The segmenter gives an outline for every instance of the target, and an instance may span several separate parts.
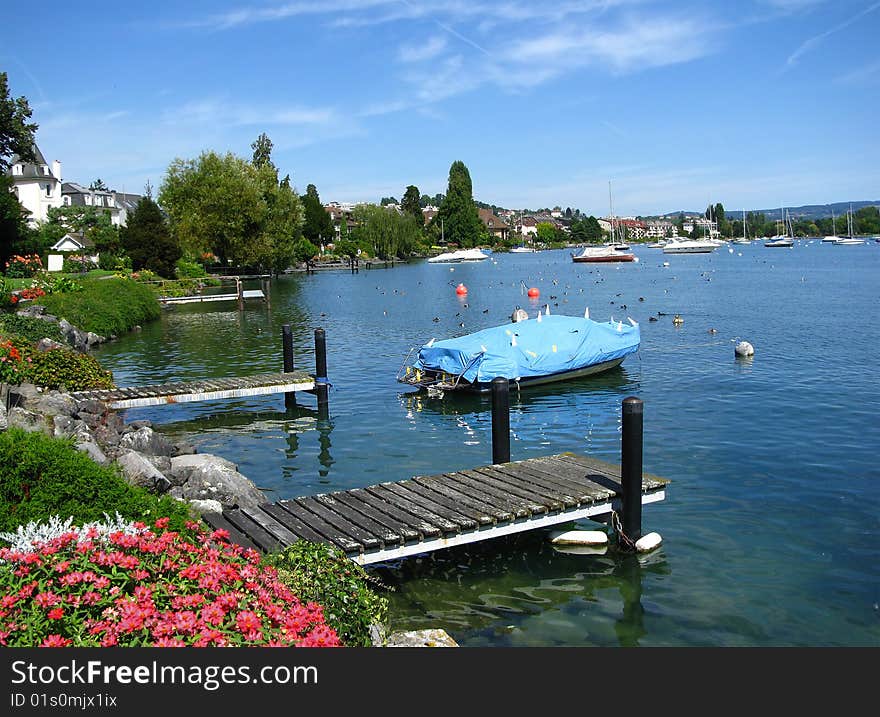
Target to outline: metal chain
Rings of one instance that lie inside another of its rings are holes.
[[[611,510],[612,516],[613,526],[619,537],[623,542],[627,546],[631,549],[635,550],[635,542],[624,533],[620,519],[616,511]]]

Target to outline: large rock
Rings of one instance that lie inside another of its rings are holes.
[[[170,456],[174,454],[174,448],[170,441],[162,435],[155,432],[150,428],[145,426],[137,430],[123,435],[119,442],[120,449],[128,449],[147,454]]]
[[[171,489],[170,494],[177,498],[189,501],[196,500],[216,500],[226,507],[239,507],[254,508],[266,501],[264,494],[248,478],[229,467],[229,462],[221,458],[192,469],[186,482]]]
[[[81,441],[75,445],[77,450],[87,454],[93,461],[101,465],[108,465],[111,461],[95,442],[91,441]]]
[[[131,484],[158,493],[165,492],[170,486],[170,482],[146,457],[135,451],[128,451],[121,454],[116,460],[117,464],[121,467],[125,480]]]
[[[50,436],[53,434],[53,428],[50,427],[45,417],[38,413],[16,406],[9,411],[7,417],[8,428],[17,427],[29,432],[43,432]]]
[[[199,500],[197,499],[189,501],[189,505],[192,506],[195,511],[202,515],[214,513],[222,513],[223,507],[219,501],[215,500]]]
[[[387,647],[458,647],[458,645],[449,634],[442,629],[426,629],[406,632],[395,632],[388,636],[384,646]]]
[[[50,391],[39,398],[33,405],[33,410],[48,416],[73,416],[76,412],[77,407],[75,401],[70,395],[56,391]]]
[[[23,383],[18,385],[9,387],[8,392],[8,405],[12,407],[16,406],[32,410],[35,405],[39,402],[43,395],[43,391],[38,387],[29,383]]]
[[[5,404],[5,401],[0,401],[0,431],[6,430],[8,426],[7,411]]]
[[[210,454],[187,454],[185,455],[179,455],[171,458],[171,466],[167,475],[175,485],[181,485],[187,482],[195,470],[207,466],[221,466],[231,471],[237,471],[239,466],[221,457]]]

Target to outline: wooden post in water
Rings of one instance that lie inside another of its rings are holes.
[[[329,415],[329,384],[327,378],[327,369],[326,340],[324,328],[317,328],[314,333],[315,339],[315,358],[316,362],[315,385],[315,391],[317,398],[317,406],[319,415],[319,419],[326,419]]]
[[[497,464],[510,462],[509,408],[509,381],[504,377],[495,377],[491,383],[492,409],[492,444],[493,464]]]
[[[283,372],[288,373],[293,372],[294,368],[294,360],[292,342],[292,333],[290,324],[283,324],[282,329],[283,363]],[[289,408],[296,405],[296,399],[295,392],[285,393],[285,407]]]
[[[238,297],[238,306],[239,310],[243,310],[244,308],[243,287],[243,283],[239,277],[236,277],[236,289]]]
[[[624,399],[622,403],[621,487],[622,491],[622,536],[618,535],[619,544],[631,550],[635,548],[635,543],[641,536],[642,490],[643,452],[643,402],[639,399],[631,396]]]

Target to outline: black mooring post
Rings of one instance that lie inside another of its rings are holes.
[[[621,460],[622,512],[622,529],[625,536],[634,543],[641,537],[642,487],[643,445],[643,402],[635,397],[626,397],[622,403],[622,437]]]
[[[315,339],[315,358],[316,362],[315,385],[315,391],[317,398],[317,405],[320,419],[322,413],[327,418],[329,399],[329,386],[327,378],[327,367],[326,344],[325,332],[323,328],[317,328],[314,333]]]
[[[290,324],[283,324],[282,329],[283,363],[283,372],[289,373],[294,371],[294,360],[292,340],[292,333]],[[285,406],[289,408],[296,405],[296,399],[295,392],[287,392],[285,395]]]
[[[505,377],[495,377],[491,383],[492,407],[492,442],[493,464],[498,464],[510,462],[509,406],[509,383]]]

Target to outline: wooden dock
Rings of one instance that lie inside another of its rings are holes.
[[[174,304],[197,303],[246,300],[249,299],[258,299],[265,300],[266,296],[262,289],[254,289],[252,290],[244,290],[240,293],[207,294],[203,294],[187,296],[164,296],[159,299],[162,304]]]
[[[117,409],[253,396],[315,390],[315,377],[304,371],[292,371],[259,374],[250,376],[158,384],[114,389],[77,391],[71,394],[77,400],[93,399],[107,403],[109,408]]]
[[[301,539],[333,545],[362,565],[380,562],[568,522],[619,511],[622,496],[621,467],[571,452],[546,457],[489,465],[468,470],[429,476],[417,476],[407,480],[263,504],[257,509],[227,509],[222,513],[206,514],[203,519],[213,527],[228,530],[231,541],[263,551],[272,551]],[[642,473],[641,504],[647,504],[665,499],[666,479]]]

